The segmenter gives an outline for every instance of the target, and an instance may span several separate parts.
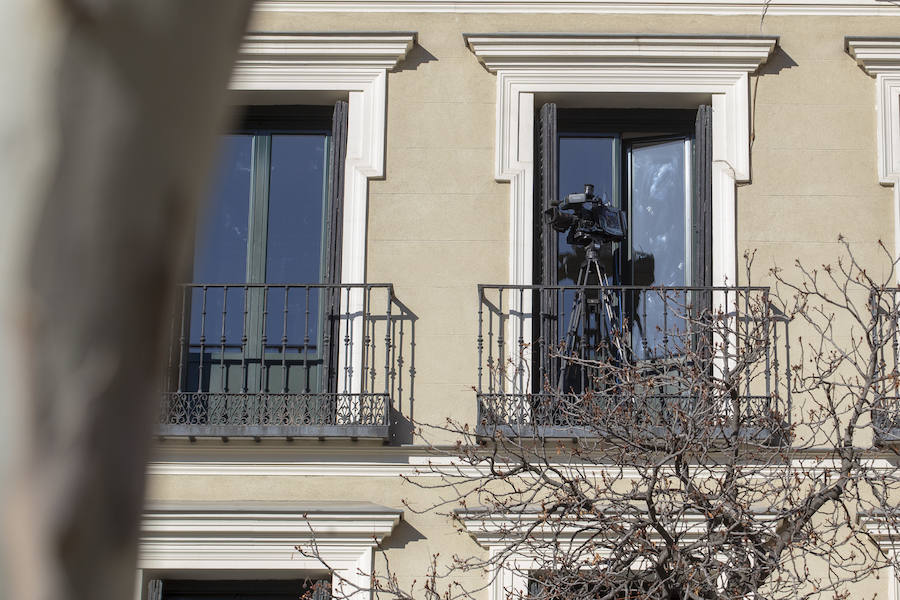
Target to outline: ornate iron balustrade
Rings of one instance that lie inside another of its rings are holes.
[[[871,342],[878,354],[878,360],[874,385],[876,395],[875,406],[871,415],[875,441],[881,444],[900,444],[900,389],[898,389],[898,374],[900,374],[900,335],[897,330],[900,323],[900,288],[892,289],[873,290],[870,295],[869,304],[875,325],[871,333]]]
[[[163,436],[214,437],[318,437],[387,438],[389,433],[392,382],[397,358],[394,348],[392,318],[395,300],[391,284],[190,284],[181,286],[178,307],[174,312],[166,384],[160,408],[158,433]]]
[[[726,436],[732,431],[768,440],[786,436],[790,425],[789,351],[788,320],[768,303],[768,287],[727,287],[549,286],[479,285],[478,346],[478,430],[484,435],[536,435],[546,437],[599,437],[634,434],[667,435],[702,423]]]

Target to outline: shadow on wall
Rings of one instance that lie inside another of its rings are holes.
[[[753,159],[752,150],[755,142],[756,134],[755,126],[756,122],[757,108],[758,86],[760,78],[769,75],[776,75],[783,70],[792,68],[798,66],[798,63],[777,44],[771,56],[759,69],[753,78],[751,86],[751,103],[751,128],[750,144],[751,152],[751,173]]]
[[[777,44],[770,57],[765,63],[761,65],[757,72],[757,76],[775,75],[786,69],[792,68],[798,66],[798,63]]]
[[[397,70],[400,71],[416,71],[419,65],[439,60],[426,49],[416,43],[408,53],[406,57],[401,63]]]
[[[401,520],[394,529],[388,538],[382,544],[382,548],[404,548],[410,543],[425,540],[426,536],[417,529],[411,525],[405,520]]]
[[[415,324],[418,317],[405,305],[394,297],[393,306],[398,312],[391,314],[391,337],[393,344],[391,362],[394,367],[391,373],[390,387],[391,407],[391,445],[412,444],[414,429],[412,422],[414,415],[415,349]]]

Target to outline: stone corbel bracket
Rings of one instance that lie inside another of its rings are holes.
[[[464,35],[465,43],[487,70],[497,75],[495,179],[511,183],[510,283],[523,285],[532,283],[532,213],[534,153],[534,97],[538,92],[563,95],[569,93],[710,94],[713,110],[713,282],[717,285],[736,283],[735,183],[750,180],[749,99],[749,76],[772,54],[778,37],[769,37],[570,34],[493,33]]]

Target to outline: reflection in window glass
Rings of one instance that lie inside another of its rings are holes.
[[[322,282],[323,270],[324,209],[326,189],[327,153],[327,135],[272,135],[269,193],[267,247],[266,254],[266,283]]]
[[[247,274],[248,228],[252,159],[252,135],[230,135],[224,136],[217,169],[214,174],[214,188],[207,202],[205,215],[198,223],[194,257],[193,280],[198,283],[232,283],[245,281]]]
[[[242,283],[246,281],[249,234],[250,193],[252,176],[253,135],[229,135],[223,137],[211,196],[207,201],[205,215],[198,220],[193,267],[193,282],[207,284],[230,283]],[[204,292],[195,288],[190,299],[191,312],[190,341],[193,345],[200,344],[201,335],[207,344],[221,346],[223,335],[225,345],[231,349],[239,346],[243,323],[244,297],[234,291],[228,296],[222,288],[209,288]]]
[[[562,201],[567,194],[583,192],[585,184],[593,184],[595,194],[614,205],[618,205],[616,194],[616,167],[617,139],[609,136],[593,137],[571,137],[561,136],[559,142],[559,183],[558,198]],[[566,242],[566,233],[557,233],[558,247],[557,280],[559,285],[574,285],[579,270],[585,259],[584,249],[580,247],[573,247]],[[611,276],[615,273],[610,245],[604,245],[601,256],[601,264]]]
[[[309,392],[319,388],[322,365],[323,309],[327,295],[323,289],[304,285],[325,283],[325,225],[328,207],[328,169],[331,134],[322,133],[295,133],[275,134],[263,130],[253,134],[225,135],[207,210],[198,227],[195,250],[193,281],[206,286],[189,290],[189,364],[185,378],[189,389],[235,392],[247,389],[280,392]],[[244,287],[244,283],[268,284],[274,287]],[[211,284],[231,284],[228,288]]]
[[[272,135],[266,254],[266,283],[322,283],[324,274],[324,250],[327,183],[327,158],[329,137],[325,135]],[[289,290],[273,290],[267,300],[267,312],[273,317],[267,321],[266,334],[268,342],[280,348],[283,343],[287,344],[288,350],[316,352],[320,319],[319,313],[321,289],[294,288]],[[287,314],[283,316],[287,301]]]
[[[688,184],[686,180],[686,165],[689,158],[689,147],[684,139],[671,140],[634,144],[630,151],[629,187],[631,206],[630,247],[632,283],[641,287],[684,286],[690,283],[688,254],[689,250],[688,227],[690,222]],[[676,313],[680,313],[687,301],[683,293],[670,293],[663,295],[650,291],[642,295],[634,317],[634,349],[641,359],[664,350],[660,347],[664,330],[677,333],[682,324]],[[676,344],[674,337],[669,344]]]

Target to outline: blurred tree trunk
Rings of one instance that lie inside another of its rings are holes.
[[[6,80],[0,106],[0,181],[4,182],[4,215],[0,229],[0,370],[7,400],[0,412],[0,453],[7,457],[0,474],[5,512],[2,598],[120,600],[133,595],[137,536],[152,422],[157,410],[165,314],[174,280],[182,268],[218,131],[226,113],[225,90],[251,1],[181,0],[6,0],[0,10],[0,70]]]

